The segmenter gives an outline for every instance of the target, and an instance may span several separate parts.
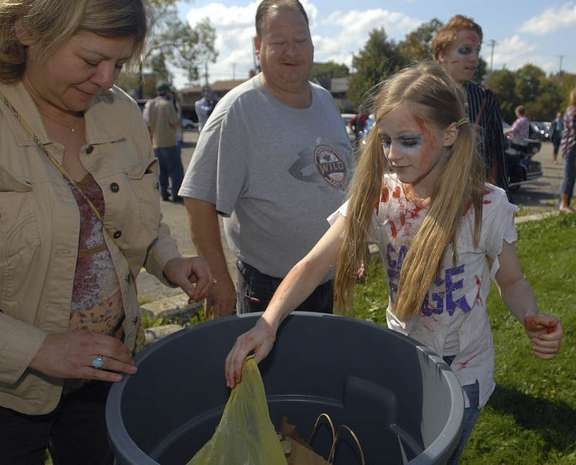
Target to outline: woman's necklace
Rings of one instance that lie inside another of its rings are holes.
[[[75,134],[81,128],[83,121],[83,117],[78,117],[78,121],[77,124],[73,125],[68,125],[63,123],[63,122],[56,118],[42,111],[39,111],[42,115],[60,126],[65,128],[69,130],[71,133]]]

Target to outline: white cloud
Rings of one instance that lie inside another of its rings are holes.
[[[253,38],[255,34],[254,20],[259,0],[243,6],[229,6],[216,2],[208,4],[202,7],[190,9],[187,14],[187,20],[192,27],[205,18],[209,19],[212,25],[216,30],[216,39],[215,46],[218,52],[217,63],[208,63],[209,81],[230,79],[234,78],[239,79],[247,77],[250,70],[254,67],[253,48]],[[302,3],[307,12],[312,28],[315,22],[318,12],[317,8],[308,0],[303,0]],[[180,88],[184,83],[181,76],[176,85]]]
[[[406,34],[420,25],[421,21],[403,14],[382,9],[337,11],[320,20],[317,6],[310,0],[303,0],[302,3],[308,14],[315,47],[315,61],[332,61],[351,65],[352,54],[357,53],[364,45],[372,29],[384,27],[390,38],[401,40]],[[216,48],[219,53],[217,63],[208,65],[210,80],[232,79],[232,77],[241,78],[247,77],[249,70],[253,67],[252,40],[255,33],[254,18],[259,1],[253,1],[243,6],[227,6],[221,3],[215,2],[196,8],[191,8],[186,16],[192,27],[204,18],[209,18],[217,33]],[[178,79],[177,86],[185,84]]]
[[[383,27],[390,38],[403,38],[406,34],[419,26],[423,22],[404,14],[381,9],[370,9],[368,10],[359,10],[337,11],[330,14],[324,22],[327,25],[333,25],[341,28],[345,36],[343,39],[349,41],[363,37],[367,38],[369,32],[374,29]]]
[[[556,64],[549,56],[537,54],[538,50],[537,45],[524,41],[517,34],[497,42],[494,52],[493,69],[505,68],[513,70],[519,68],[528,63],[536,65],[540,67],[545,71],[550,72],[555,71]],[[483,57],[490,65],[490,49],[487,47],[483,49]]]
[[[555,8],[549,8],[539,15],[532,18],[527,21],[521,26],[520,31],[537,35],[544,35],[564,28],[576,26],[576,4],[571,2]]]
[[[333,61],[351,66],[352,55],[357,53],[365,44],[371,31],[377,28],[384,28],[389,38],[400,40],[407,34],[419,26],[423,22],[403,14],[382,9],[372,9],[368,10],[359,10],[337,11],[332,13],[317,25],[326,35],[319,34],[314,37],[316,61]]]
[[[252,40],[254,33],[254,18],[258,2],[254,1],[244,6],[227,6],[221,3],[211,3],[202,7],[190,9],[187,15],[188,22],[193,27],[204,18],[208,18],[216,31],[216,39],[215,46],[218,52],[217,62],[208,64],[209,77],[210,81],[246,77],[253,63],[252,54]]]

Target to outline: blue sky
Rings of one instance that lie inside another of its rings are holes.
[[[360,2],[340,0],[301,0],[311,19],[311,29],[315,46],[315,62],[332,60],[350,65],[352,56],[363,47],[371,30],[378,27],[384,27],[389,37],[400,40],[419,25],[435,17],[444,22],[456,13],[473,17],[484,29],[484,45],[482,54],[486,61],[490,62],[490,48],[487,44],[491,39],[496,41],[494,52],[494,68],[515,69],[527,63],[536,64],[549,73],[558,71],[561,64],[563,71],[576,73],[576,1],[532,0],[515,1],[495,0],[438,1],[434,0],[365,0]],[[192,1],[180,1],[178,5],[180,16],[193,24],[207,16],[217,31],[217,48],[219,52],[217,63],[209,65],[210,81],[246,77],[253,61],[251,43],[254,32],[253,21],[258,1],[221,0],[217,1],[196,0]],[[180,87],[185,84],[180,77],[175,84]]]

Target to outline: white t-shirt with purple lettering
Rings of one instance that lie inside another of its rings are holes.
[[[493,379],[494,363],[494,346],[486,306],[486,302],[492,280],[499,268],[499,257],[504,241],[511,243],[518,240],[513,220],[516,207],[509,202],[504,190],[487,183],[487,192],[484,197],[480,243],[477,248],[473,243],[474,215],[472,208],[462,219],[456,239],[457,260],[454,264],[451,248],[447,251],[439,276],[429,291],[419,314],[407,322],[400,321],[394,314],[394,304],[397,292],[401,266],[409,246],[429,209],[419,206],[407,199],[402,185],[394,174],[386,174],[383,179],[382,193],[377,211],[374,216],[369,241],[377,244],[388,276],[389,292],[389,303],[387,311],[388,327],[411,337],[435,351],[439,356],[455,356],[452,368],[462,385],[474,384],[478,380],[480,388],[480,406],[484,406],[496,386]],[[347,202],[328,219],[333,223],[338,214],[346,216]]]

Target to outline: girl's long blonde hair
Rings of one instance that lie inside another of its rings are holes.
[[[468,123],[459,126],[456,141],[448,150],[446,161],[432,194],[428,212],[412,243],[401,267],[400,278],[394,312],[399,319],[406,320],[419,312],[427,293],[436,277],[448,248],[454,243],[460,221],[469,208],[474,208],[474,239],[476,246],[479,242],[482,212],[482,197],[484,193],[485,168],[475,148],[474,128]],[[388,167],[375,124],[361,153],[351,186],[343,241],[337,259],[335,295],[337,309],[346,309],[351,302],[352,291],[359,269],[366,263],[367,257],[366,239],[373,215],[380,199],[383,174]],[[374,100],[375,116],[377,123],[387,114],[402,104],[409,104],[417,117],[442,129],[466,117],[464,90],[438,65],[426,63],[407,68],[383,83]]]

